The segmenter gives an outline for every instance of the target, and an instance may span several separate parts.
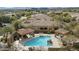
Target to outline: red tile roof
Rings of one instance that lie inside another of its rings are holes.
[[[64,29],[59,29],[55,31],[55,33],[66,34],[70,32]]]
[[[34,30],[32,29],[18,29],[17,33],[19,33],[21,35],[29,34],[34,32]]]

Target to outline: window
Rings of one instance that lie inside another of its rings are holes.
[[[40,28],[40,30],[47,30],[46,26],[45,28]]]
[[[46,26],[44,29],[47,30]]]
[[[39,28],[42,30],[43,30],[43,28]]]

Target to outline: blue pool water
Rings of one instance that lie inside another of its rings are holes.
[[[23,44],[26,46],[51,46],[51,44],[48,44],[47,41],[52,39],[51,38],[50,36],[39,36],[41,37],[36,37],[28,41],[24,41]]]

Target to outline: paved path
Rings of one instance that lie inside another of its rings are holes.
[[[54,48],[61,48],[62,47],[62,43],[60,39],[55,38],[55,34],[35,34],[36,37],[41,36],[51,36],[52,38],[53,46],[50,47]]]
[[[63,46],[61,40],[56,38],[55,38],[51,41],[53,41],[53,48],[61,48]]]

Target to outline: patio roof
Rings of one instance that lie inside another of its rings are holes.
[[[69,32],[70,31],[68,31],[64,29],[59,29],[55,31],[55,33],[66,34]]]
[[[35,32],[33,31],[35,30],[31,29],[27,28],[29,29],[18,29],[17,33],[19,33],[21,35],[29,34]]]

